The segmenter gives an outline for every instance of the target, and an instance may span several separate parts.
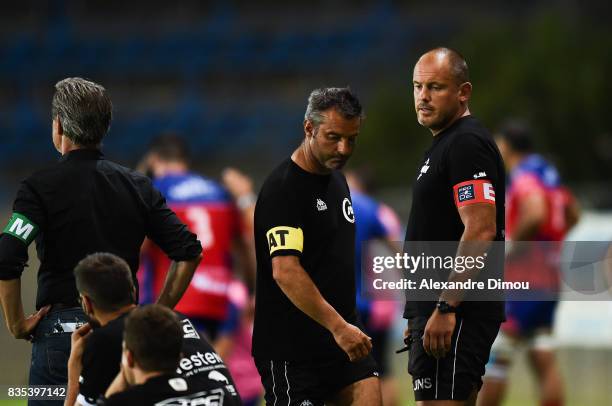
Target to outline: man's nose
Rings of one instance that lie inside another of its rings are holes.
[[[343,138],[338,142],[337,149],[339,154],[345,156],[349,155],[352,153],[352,149],[353,147],[351,143],[348,139],[344,138]]]
[[[427,101],[430,100],[430,93],[426,86],[423,86],[418,92],[418,100],[423,100]]]

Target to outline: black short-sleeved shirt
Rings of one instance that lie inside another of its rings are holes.
[[[129,311],[102,327],[95,329],[87,339],[82,359],[82,370],[79,382],[79,393],[77,401],[85,406],[95,404],[97,399],[102,396],[118,373],[121,360],[124,323]],[[210,379],[227,382],[229,392],[235,392],[233,380],[225,364],[206,339],[197,332],[190,320],[180,313],[176,313],[180,320],[183,328],[183,357],[180,361],[176,373],[180,377],[204,381],[206,384]]]
[[[423,161],[415,176],[412,203],[406,234],[406,241],[459,241],[464,231],[464,226],[459,215],[458,208],[464,205],[475,203],[485,203],[494,204],[496,209],[496,241],[504,241],[505,215],[504,211],[505,193],[505,171],[503,161],[496,145],[488,131],[473,116],[466,116],[458,120],[449,127],[434,137],[431,147],[425,152]],[[483,302],[466,300],[459,306],[463,314],[502,320],[504,316],[504,302]],[[408,297],[404,313],[405,318],[420,316],[430,317],[436,302],[410,301]],[[499,249],[495,249],[496,255],[488,258],[490,269],[503,270],[503,252],[499,256]]]
[[[140,247],[146,235],[159,245],[170,258],[177,261],[195,258],[201,253],[201,245],[197,239],[167,206],[164,199],[146,176],[106,160],[100,150],[81,149],[68,152],[55,164],[34,174],[22,182],[13,206],[13,214],[0,237],[0,279],[5,280],[19,278],[28,259],[27,248],[32,241],[36,240],[37,253],[41,263],[38,273],[37,309],[49,304],[60,303],[78,305],[73,269],[77,263],[87,255],[96,252],[108,252],[118,255],[127,261],[134,274],[138,268]]]
[[[282,291],[273,278],[271,260],[276,255],[294,255],[299,257],[301,264],[323,296],[348,323],[357,323],[356,311],[354,265],[355,221],[349,189],[342,173],[334,170],[330,175],[316,175],[302,169],[288,158],[269,175],[260,192],[255,210],[255,239],[257,260],[256,303],[253,339],[253,355],[259,359],[284,360],[324,359],[347,357],[336,344],[331,333],[296,307]]]
[[[242,404],[235,392],[231,392],[222,378],[215,376],[207,381],[197,380],[170,375],[161,375],[149,379],[143,384],[133,386],[125,391],[113,395],[106,399],[100,398],[96,404],[103,406],[116,406],[137,405],[144,406],[185,405],[205,405],[238,406]]]

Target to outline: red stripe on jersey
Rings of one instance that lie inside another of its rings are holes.
[[[478,203],[486,203],[495,205],[495,191],[492,184],[489,180],[482,179],[478,180],[470,180],[456,184],[453,188],[453,192],[455,203],[458,208],[468,205]]]

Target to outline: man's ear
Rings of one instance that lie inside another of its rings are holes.
[[[307,138],[309,138],[313,136],[314,134],[314,127],[311,121],[307,119],[305,120],[304,121],[304,131]]]
[[[135,364],[134,357],[132,351],[131,351],[127,349],[123,351],[125,351],[127,367],[134,368]]]
[[[130,367],[130,368],[134,368],[135,366],[135,360],[132,351],[128,350],[127,356],[128,356],[127,360]]]
[[[83,299],[83,306],[85,310],[85,312],[89,314],[93,314],[94,312],[93,306],[92,305],[92,301],[89,296],[88,296],[84,294],[82,295]]]
[[[63,127],[59,118],[59,116],[56,116],[53,120],[53,124],[54,130],[58,135],[63,136]]]
[[[461,84],[459,88],[459,99],[461,103],[467,103],[471,97],[472,90],[472,86],[471,82],[466,82],[462,84]]]

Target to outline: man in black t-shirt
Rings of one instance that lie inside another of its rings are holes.
[[[414,179],[412,205],[406,235],[407,247],[418,246],[419,242],[457,242],[456,257],[486,258],[486,267],[478,273],[475,268],[467,272],[458,271],[457,266],[444,277],[450,282],[464,282],[470,279],[482,281],[488,278],[503,278],[503,262],[504,214],[505,179],[503,162],[497,148],[488,131],[471,115],[468,107],[472,86],[469,81],[467,64],[461,55],[449,48],[438,48],[423,54],[414,68],[413,80],[415,107],[419,123],[430,130],[434,138]],[[492,343],[504,318],[503,303],[495,293],[483,294],[489,301],[481,301],[473,293],[447,289],[433,292],[432,300],[417,300],[408,293],[404,316],[408,319],[407,340],[409,344],[409,372],[413,378],[413,388],[418,405],[474,404]]]
[[[14,202],[12,215],[0,236],[0,301],[7,326],[13,337],[33,341],[28,385],[65,385],[71,332],[84,321],[73,276],[74,266],[87,254],[100,251],[110,252],[120,256],[130,264],[135,282],[140,250],[145,236],[155,242],[173,262],[158,302],[173,308],[187,288],[200,261],[202,249],[199,241],[167,206],[163,197],[147,177],[106,159],[100,150],[110,126],[112,115],[112,102],[103,86],[81,78],[68,78],[56,83],[52,103],[52,143],[62,156],[58,162],[32,174],[21,183]],[[34,241],[40,264],[37,274],[36,313],[26,317],[21,297],[21,276],[28,261],[28,248]],[[29,399],[28,405],[59,405],[61,401]]]
[[[184,363],[185,358],[181,359],[181,350],[184,346],[183,329],[176,315],[169,309],[160,305],[148,305],[133,310],[125,321],[125,326],[120,371],[106,392],[105,397],[98,400],[97,405],[140,405],[144,406],[179,405],[202,405],[235,406],[241,405],[240,399],[236,394],[233,386],[228,377],[216,369],[210,370],[205,380],[195,376],[189,377],[177,374],[175,370]]]
[[[377,369],[372,357],[370,338],[366,336],[356,314],[354,264],[355,218],[346,181],[340,170],[352,153],[362,120],[362,108],[357,98],[346,88],[315,89],[310,95],[304,121],[305,138],[297,149],[269,175],[260,192],[255,211],[255,236],[257,261],[256,304],[253,339],[253,354],[266,391],[265,397],[268,404],[299,405],[322,405],[327,401],[343,404],[377,405],[381,403]]]
[[[78,263],[74,272],[77,286],[85,312],[91,321],[76,331],[72,336],[72,350],[68,364],[69,378],[66,405],[93,405],[100,396],[104,393],[119,371],[125,320],[137,306],[134,304],[135,291],[127,262],[111,254],[100,253],[90,255]],[[222,380],[227,381],[227,390],[233,398],[238,398],[229,372],[221,359],[206,340],[199,335],[189,319],[177,313],[183,333],[182,350],[183,356],[175,372],[179,377],[205,381],[223,376]]]

